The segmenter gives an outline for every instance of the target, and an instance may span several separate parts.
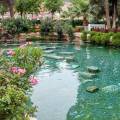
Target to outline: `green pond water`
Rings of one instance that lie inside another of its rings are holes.
[[[45,63],[40,69],[36,71],[35,75],[39,80],[39,84],[33,87],[32,101],[37,107],[38,105],[38,110],[36,114],[37,120],[120,120],[120,49],[107,48],[95,46],[88,45],[82,46],[70,44],[60,43],[56,43],[50,44],[43,43],[34,45],[40,47],[45,50],[44,57]],[[91,78],[87,70],[87,66],[96,66],[102,71],[98,73],[97,72],[96,77]],[[92,93],[87,92],[86,89],[90,86],[96,86],[100,89],[98,92]],[[61,56],[58,58],[56,57]]]

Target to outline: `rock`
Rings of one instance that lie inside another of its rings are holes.
[[[92,73],[96,73],[100,72],[100,69],[97,67],[93,66],[89,66],[88,68],[87,66],[88,72]]]
[[[93,82],[93,80],[89,79],[82,79],[80,82],[83,84],[90,82]]]
[[[81,75],[79,76],[87,79],[95,78],[97,75],[92,73],[84,72],[80,72],[79,74]]]
[[[92,93],[94,93],[98,91],[100,89],[98,87],[94,86],[89,86],[91,87],[87,87],[86,91]]]

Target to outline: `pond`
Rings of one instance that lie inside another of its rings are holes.
[[[120,94],[119,82],[120,84],[120,50],[100,47],[87,45],[85,46],[77,46],[70,44],[54,44],[56,43],[47,45],[45,44],[39,45],[46,51],[47,57],[45,57],[45,62],[43,66],[34,74],[40,79],[40,83],[34,89],[32,98],[34,103],[38,106],[38,110],[37,115],[38,120],[109,120],[120,120]],[[83,76],[81,73],[87,73],[87,66],[95,66],[99,68],[101,72],[97,73],[96,77],[91,78]],[[86,91],[87,87],[92,86],[98,86],[99,91],[95,93],[89,93]],[[61,56],[58,59],[53,58],[50,56]],[[62,56],[65,59],[60,59]],[[72,57],[73,60],[68,58]]]
[[[120,49],[107,48],[95,46],[87,45],[77,46],[73,44],[55,43],[47,44],[46,42],[41,44],[37,44],[34,46],[38,46],[45,50],[44,57],[45,61],[42,67],[36,71],[35,76],[40,80],[38,85],[34,86],[33,90],[32,99],[33,103],[38,106],[38,110],[36,116],[38,120],[120,120],[120,63]],[[87,68],[90,66],[94,66],[99,68],[100,72],[91,77],[89,72]],[[87,92],[86,89],[91,86],[95,86],[100,89],[94,93]]]

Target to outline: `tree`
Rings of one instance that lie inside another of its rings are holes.
[[[13,8],[14,4],[14,0],[0,0],[0,4],[1,3],[4,5],[8,6],[10,12],[10,16],[13,17],[14,17],[14,13]]]
[[[61,8],[61,7],[63,4],[63,0],[45,0],[44,2],[45,6],[48,10],[49,11],[50,11],[52,15],[52,19],[53,17],[55,12],[58,12],[56,11],[60,12]]]
[[[21,17],[24,15],[24,16],[28,13],[33,13],[31,14],[39,12],[41,0],[16,0],[16,6],[15,4],[17,12],[20,13]]]
[[[105,13],[106,17],[107,27],[109,30],[111,27],[110,22],[110,18],[109,5],[109,1],[107,0],[104,1]]]
[[[72,0],[73,7],[69,9],[72,9],[69,11],[72,11],[73,16],[78,17],[84,16],[82,17],[85,18],[86,18],[87,14],[88,16],[89,6],[89,0]]]
[[[119,19],[120,13],[119,15],[120,9],[120,0],[90,0],[90,5],[92,6],[96,4],[97,5],[102,8],[101,10],[102,12],[103,13],[98,15],[104,16],[105,15],[107,26],[108,29],[113,29],[117,27],[116,24],[117,26],[117,19]],[[100,14],[100,11],[99,12]]]
[[[4,4],[0,4],[0,13],[3,19],[4,14],[7,12],[7,8]]]

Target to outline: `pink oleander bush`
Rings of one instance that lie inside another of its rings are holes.
[[[30,96],[33,85],[34,85],[38,84],[38,80],[39,81],[35,76],[31,75],[42,63],[41,64],[42,50],[39,48],[33,47],[31,43],[26,43],[26,44],[14,49],[11,49],[3,51],[3,55],[1,55],[0,64],[0,120],[11,120],[15,119],[16,120],[29,120],[28,115],[32,116],[36,110],[36,107],[33,106],[30,99]]]

